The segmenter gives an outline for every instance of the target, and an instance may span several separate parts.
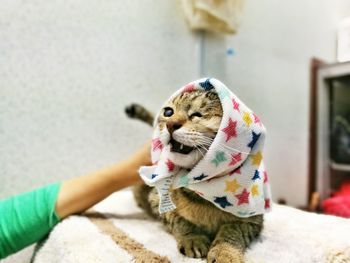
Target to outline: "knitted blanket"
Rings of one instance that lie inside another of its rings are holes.
[[[206,262],[205,260],[188,258],[179,253],[176,247],[176,242],[172,235],[166,232],[160,222],[148,218],[136,205],[130,191],[122,191],[114,194],[94,207],[92,212],[77,216],[71,216],[56,226],[46,241],[36,253],[34,263],[56,263],[60,262],[71,263],[86,263],[99,262],[103,263],[116,262]],[[336,217],[304,212],[290,207],[274,204],[271,212],[265,215],[265,226],[260,239],[252,244],[246,253],[246,261],[258,263],[263,262],[275,263],[288,262],[292,263],[321,262],[350,262],[350,220]]]

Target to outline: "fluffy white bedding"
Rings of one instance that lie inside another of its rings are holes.
[[[174,238],[163,229],[162,224],[146,217],[136,205],[130,191],[122,191],[114,194],[93,208],[108,218],[100,218],[96,216],[71,216],[56,226],[45,243],[37,252],[34,259],[35,263],[49,263],[63,262],[67,263],[114,262],[205,262],[205,260],[186,258],[178,252]],[[350,220],[334,217],[309,213],[285,206],[273,205],[272,212],[265,215],[265,225],[261,239],[253,244],[246,253],[246,261],[260,263],[303,262],[350,262]]]

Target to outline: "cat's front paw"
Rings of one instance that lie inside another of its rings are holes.
[[[224,242],[216,245],[211,248],[209,252],[207,257],[208,263],[244,263],[244,255],[242,249],[240,249],[228,243]]]
[[[137,104],[130,104],[129,106],[125,107],[125,113],[129,116],[127,117],[134,118],[135,118],[136,115],[137,117],[138,112],[140,112],[143,107]]]
[[[202,258],[207,256],[209,250],[210,244],[210,240],[207,236],[203,235],[197,235],[193,234],[193,235],[184,236],[180,238],[177,240],[178,244],[178,248],[181,253],[189,257],[198,258]]]

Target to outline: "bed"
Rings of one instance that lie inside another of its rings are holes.
[[[84,214],[71,216],[59,223],[51,233],[45,242],[38,246],[33,256],[33,263],[49,263],[63,262],[67,263],[112,262],[204,262],[207,260],[187,258],[178,252],[174,238],[165,231],[161,223],[146,216],[135,204],[131,191],[125,190],[113,194]],[[337,217],[305,212],[291,207],[274,204],[272,211],[265,216],[265,225],[260,239],[252,244],[246,253],[246,262],[264,263],[299,262],[350,262],[350,220]]]

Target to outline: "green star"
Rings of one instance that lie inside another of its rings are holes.
[[[217,152],[216,153],[215,158],[210,162],[214,164],[217,166],[222,162],[226,161],[227,160],[225,156],[225,153],[221,151]]]
[[[229,91],[225,88],[221,88],[219,92],[218,93],[219,96],[222,101],[225,97],[229,97],[230,95]]]
[[[183,175],[183,177],[182,175],[179,181],[180,185],[183,186],[187,186],[189,182],[190,179],[189,179],[187,175]]]

